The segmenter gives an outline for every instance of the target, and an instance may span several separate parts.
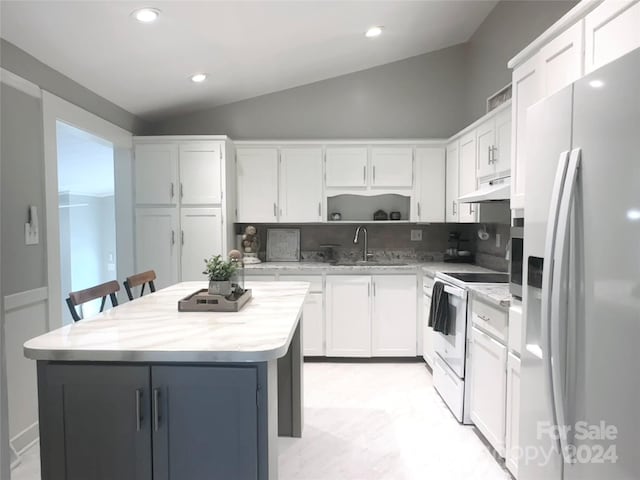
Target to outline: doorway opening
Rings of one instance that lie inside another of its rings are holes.
[[[58,173],[58,199],[60,243],[61,301],[63,325],[73,321],[65,301],[70,292],[85,289],[117,278],[115,195],[114,145],[108,141],[61,121],[56,121],[56,130]],[[97,300],[78,307],[84,317],[98,313],[101,301]]]

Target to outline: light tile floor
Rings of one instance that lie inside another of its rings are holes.
[[[305,382],[305,427],[302,439],[280,438],[279,479],[286,480],[506,480],[511,478],[471,427],[459,425],[433,388],[430,374],[422,363],[390,363],[386,364],[358,363],[306,363],[304,368]],[[38,448],[34,447],[23,458],[21,465],[12,472],[12,480],[39,480]]]

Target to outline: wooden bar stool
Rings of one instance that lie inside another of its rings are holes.
[[[113,307],[118,305],[116,293],[120,290],[120,286],[117,281],[113,280],[87,289],[69,293],[69,296],[66,301],[74,321],[78,321],[82,319],[77,313],[76,306],[89,302],[98,298],[102,298],[100,309],[101,313],[104,309],[107,295],[109,296]]]
[[[148,284],[151,292],[156,292],[154,281],[156,279],[156,275],[154,270],[150,270],[145,272],[136,274],[131,276],[127,277],[123,283],[129,300],[135,299],[131,290],[134,287],[142,285],[140,293],[140,297],[142,297],[144,293],[145,285]]]

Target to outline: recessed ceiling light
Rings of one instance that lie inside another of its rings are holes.
[[[205,81],[207,77],[207,75],[203,73],[199,73],[191,76],[191,81],[195,83],[200,83]]]
[[[594,88],[602,88],[605,84],[602,80],[594,79],[596,80],[591,80],[589,83],[590,86]]]
[[[160,14],[160,10],[153,8],[144,8],[136,10],[131,15],[138,21],[142,23],[152,23],[158,18]]]
[[[366,37],[371,38],[377,37],[381,34],[384,27],[382,26],[374,26],[369,28],[365,34]]]

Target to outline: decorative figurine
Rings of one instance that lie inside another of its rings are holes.
[[[253,226],[247,226],[243,235],[242,236],[242,249],[244,253],[244,264],[254,264],[261,263],[261,261],[258,257],[259,247],[259,238],[257,235],[257,229]]]

